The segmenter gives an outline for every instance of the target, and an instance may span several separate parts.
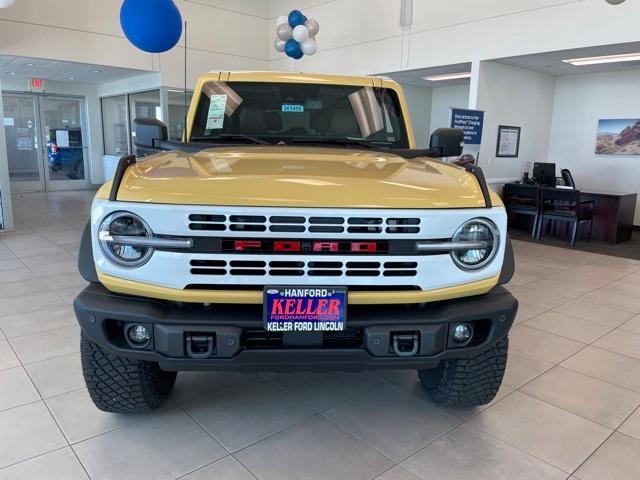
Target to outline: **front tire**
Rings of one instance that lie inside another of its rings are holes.
[[[115,355],[105,350],[82,334],[81,339],[81,360],[84,378],[91,398],[98,409],[112,413],[142,413],[157,409],[167,397],[174,385],[177,373],[160,370],[158,363],[131,359]]]
[[[485,405],[494,399],[501,385],[507,361],[508,337],[496,343],[493,348],[474,357],[443,360],[436,369],[426,369],[418,370],[418,374],[422,384],[431,398],[435,403],[461,407],[471,407]]]

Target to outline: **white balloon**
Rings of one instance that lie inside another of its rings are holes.
[[[280,52],[284,52],[286,43],[286,41],[276,37],[274,45],[276,51]]]
[[[282,24],[278,26],[276,32],[279,39],[286,41],[292,38],[292,33],[293,31],[290,25],[288,23],[286,24]]]
[[[0,0],[0,8],[7,8],[12,6],[15,2],[15,0]]]
[[[300,46],[302,51],[305,55],[314,55],[317,51],[317,45],[316,40],[312,38],[308,38],[308,39],[302,42]]]
[[[302,25],[297,25],[293,30],[293,39],[300,43],[301,43],[308,39],[309,37],[309,32],[306,26]]]
[[[288,25],[288,16],[284,15],[282,15],[277,18],[276,25],[277,26],[287,23]]]
[[[309,36],[311,37],[315,37],[319,32],[320,28],[319,24],[316,20],[310,19],[309,19],[304,23],[307,28],[309,32]]]

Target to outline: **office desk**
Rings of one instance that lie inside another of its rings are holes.
[[[631,240],[633,229],[633,225],[638,193],[603,192],[591,190],[581,190],[581,201],[594,201],[594,208],[593,227],[591,239],[595,241],[599,241],[608,242],[614,244]],[[551,188],[541,186],[538,188]]]

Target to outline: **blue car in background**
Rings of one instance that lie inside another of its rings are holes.
[[[47,142],[47,153],[50,172],[55,172],[68,179],[85,179],[84,164],[84,153],[82,139],[82,130],[79,128],[50,129],[50,138]],[[58,145],[57,134],[61,131],[68,132],[68,145],[62,147]]]

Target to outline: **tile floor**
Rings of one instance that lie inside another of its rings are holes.
[[[233,479],[244,480],[363,479],[396,480],[439,479],[640,479],[640,262],[530,243],[515,242],[518,269],[510,287],[522,303],[512,334],[507,373],[498,398],[489,407],[473,409],[440,408],[428,401],[411,370],[370,373],[236,375],[232,374],[181,374],[170,401],[159,411],[149,415],[127,416],[104,414],[94,408],[83,385],[78,356],[78,330],[70,304],[84,283],[76,270],[75,257],[81,230],[87,218],[91,192],[16,195],[17,232],[0,234],[0,480],[35,479]]]

